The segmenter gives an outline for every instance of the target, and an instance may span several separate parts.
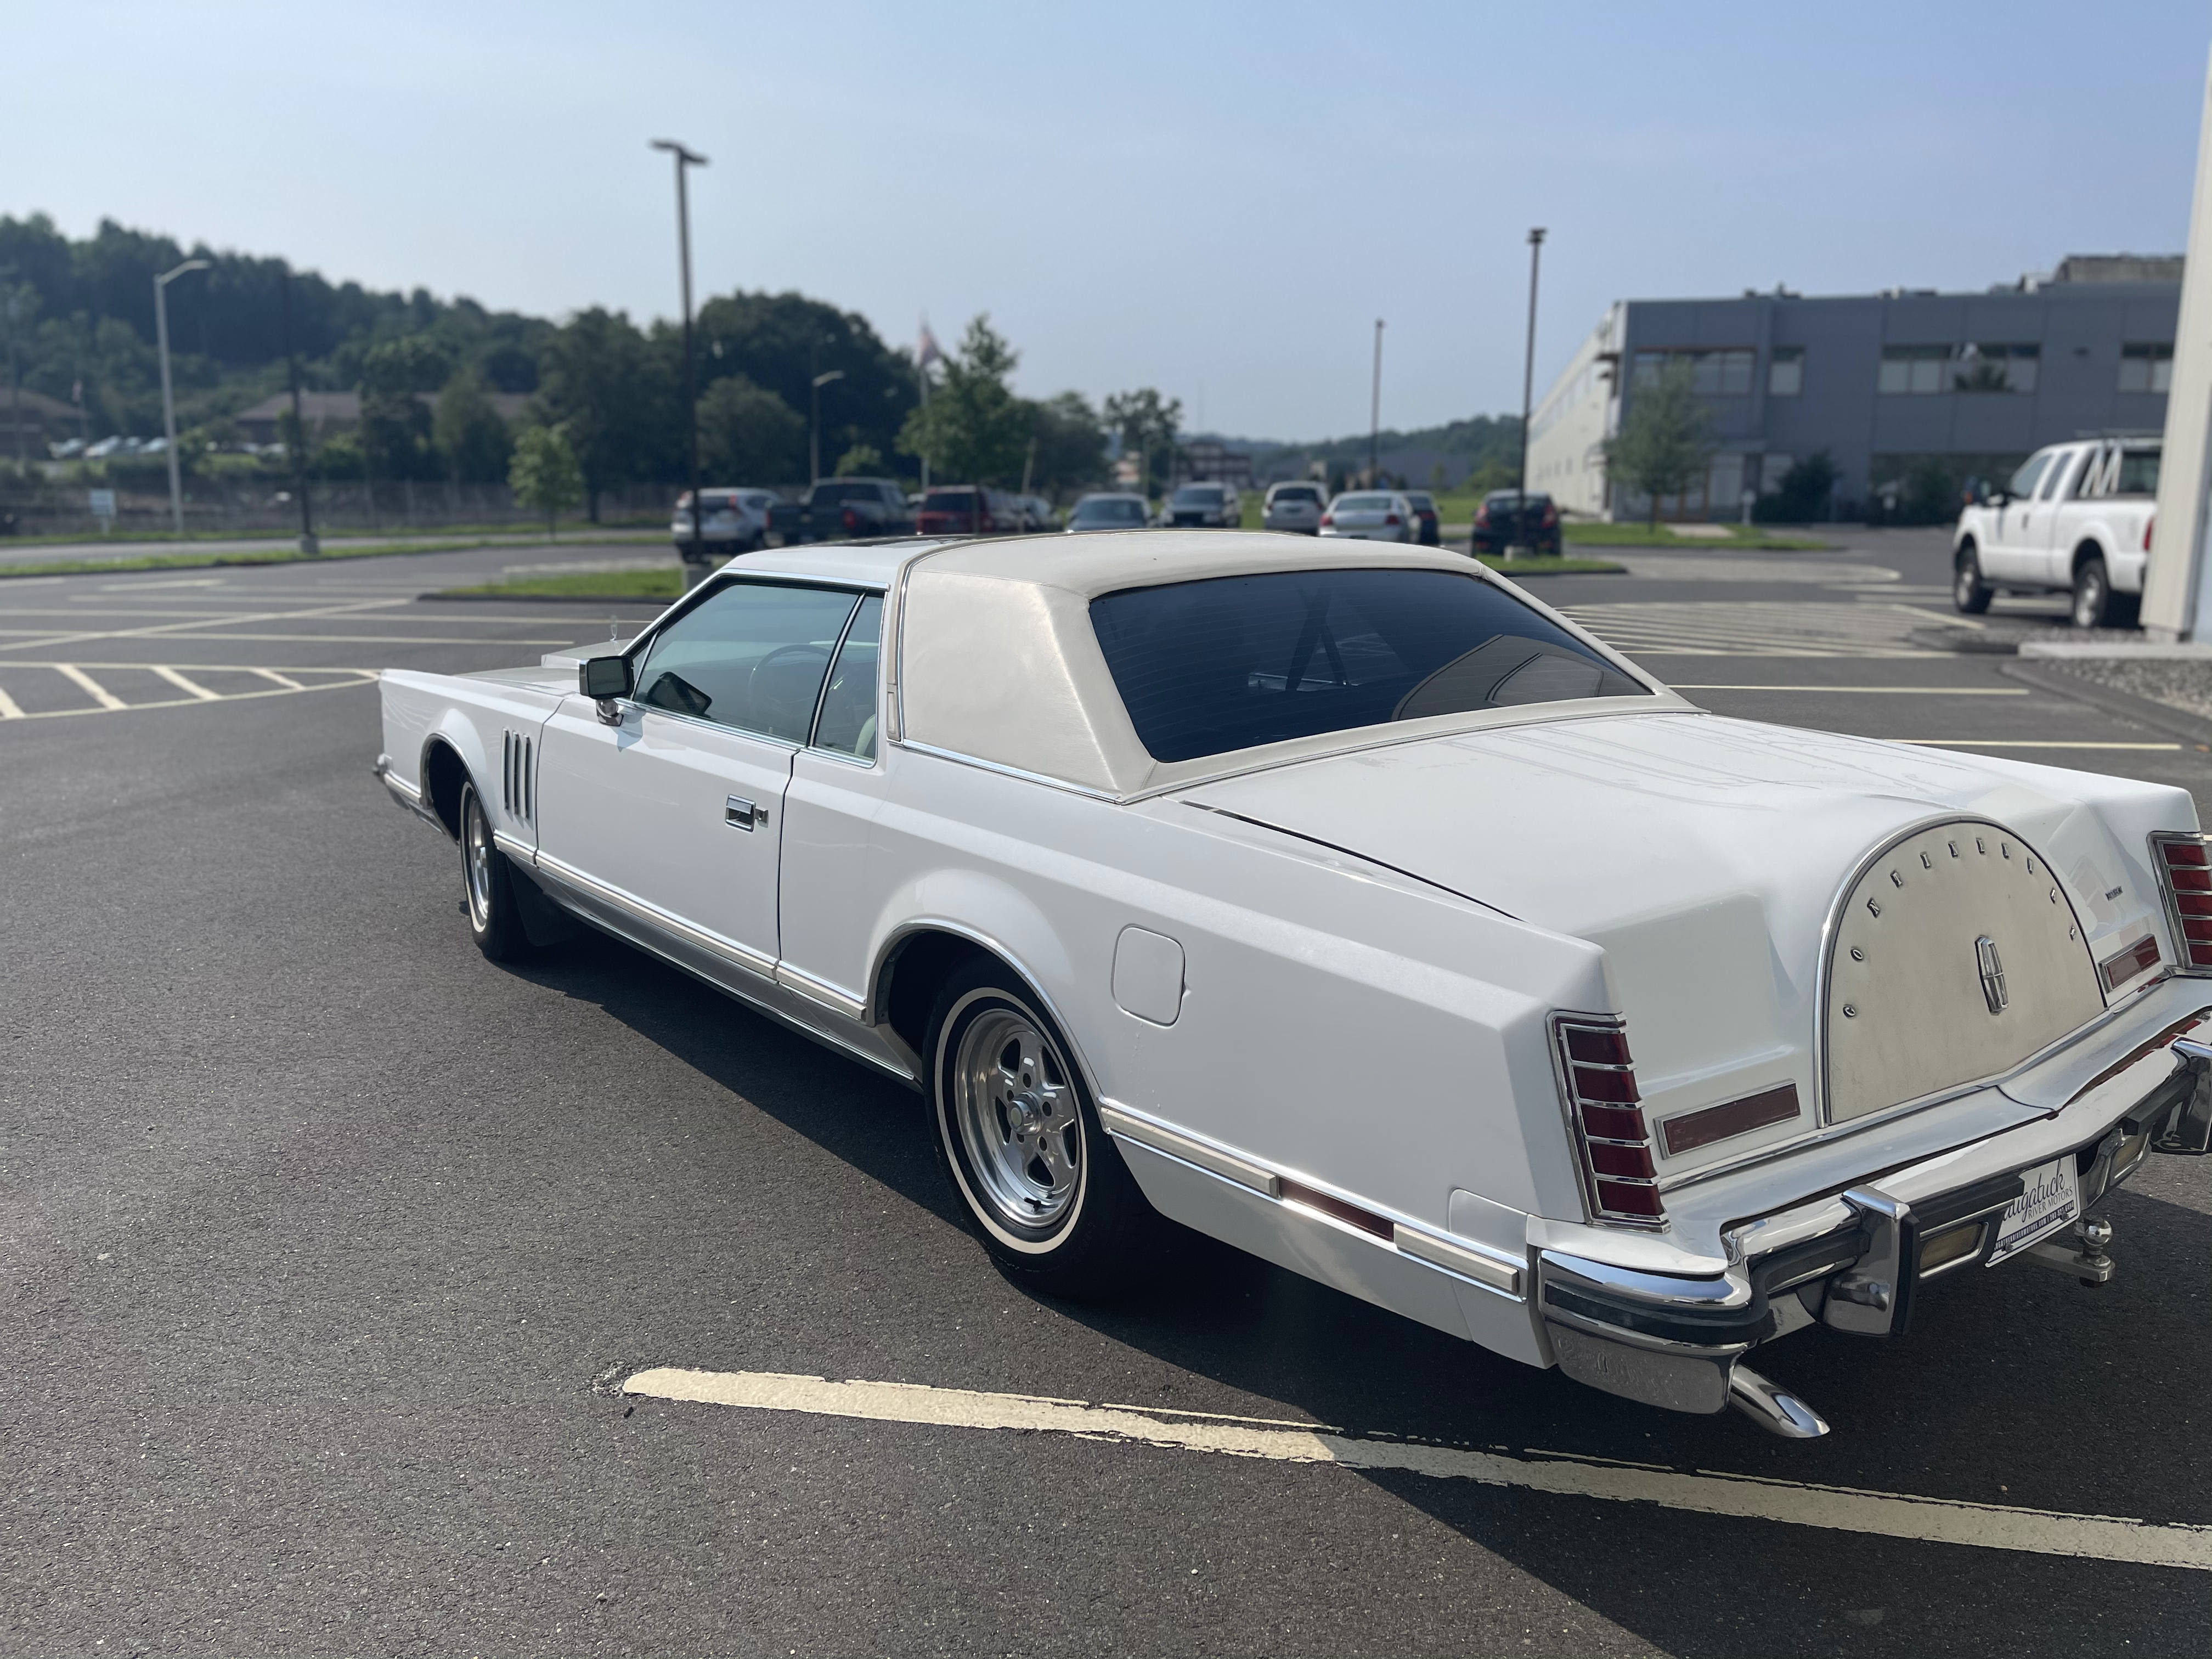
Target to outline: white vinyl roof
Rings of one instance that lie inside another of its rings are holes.
[[[1182,762],[1156,762],[1137,736],[1098,645],[1088,610],[1093,599],[1132,587],[1270,572],[1336,568],[1432,568],[1497,581],[1484,567],[1463,556],[1404,546],[1250,532],[1146,530],[851,550],[855,554],[903,556],[891,654],[892,735],[897,739],[1112,797],[1126,798],[1257,767],[1457,731],[1600,713],[1614,716],[1640,709],[1678,713],[1692,707],[1548,607],[1511,590],[1656,694],[1648,702],[1599,698],[1444,715],[1329,733]]]

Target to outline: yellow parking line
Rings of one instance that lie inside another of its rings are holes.
[[[195,683],[173,667],[154,664],[149,670],[157,676],[199,699],[210,701],[220,700],[219,694]]]
[[[76,665],[67,664],[55,664],[56,670],[90,696],[102,708],[112,710],[128,708],[130,704],[114,696]]]

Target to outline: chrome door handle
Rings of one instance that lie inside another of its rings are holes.
[[[726,801],[726,823],[750,832],[757,823],[765,823],[769,817],[768,810],[748,799],[731,795]]]

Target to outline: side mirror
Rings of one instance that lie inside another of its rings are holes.
[[[579,688],[581,695],[599,702],[629,696],[633,690],[632,664],[625,655],[608,655],[585,659],[579,665]]]

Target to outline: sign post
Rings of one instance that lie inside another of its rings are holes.
[[[103,536],[112,531],[117,514],[117,494],[113,489],[93,489],[88,491],[90,511],[100,521]]]
[[[2173,356],[2153,537],[2141,617],[2149,638],[2162,642],[2212,640],[2212,565],[2206,556],[2208,498],[2212,498],[2212,63],[2208,63],[2205,100]]]

